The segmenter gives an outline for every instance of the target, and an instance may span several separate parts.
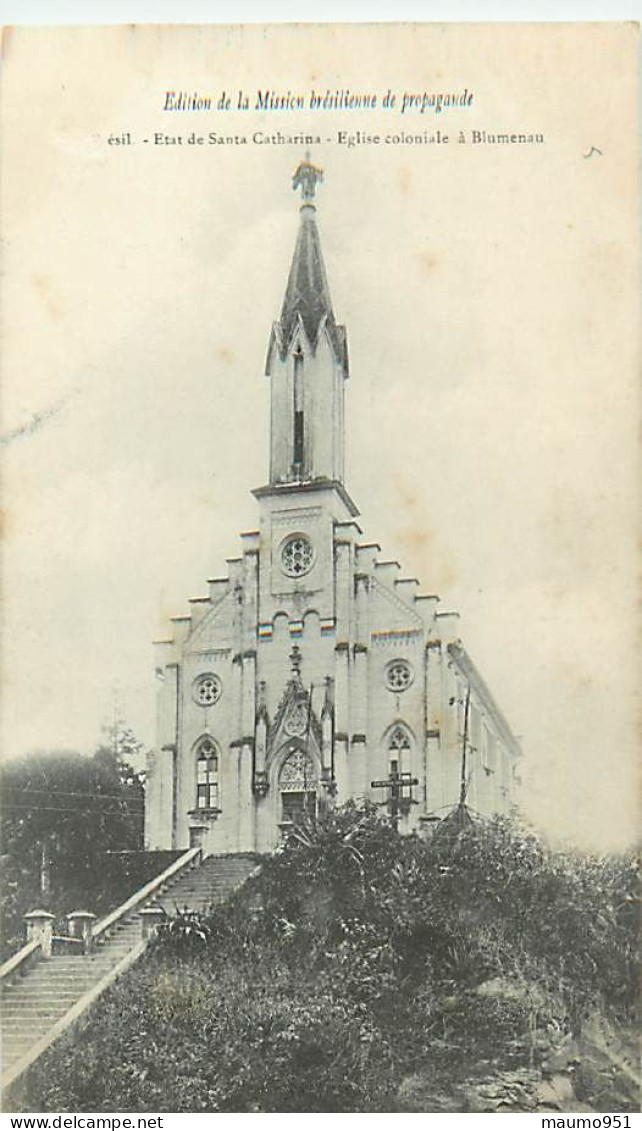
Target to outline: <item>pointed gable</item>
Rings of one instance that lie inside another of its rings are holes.
[[[270,731],[268,746],[268,760],[289,740],[300,740],[319,757],[322,743],[322,726],[311,704],[311,692],[303,686],[300,674],[301,655],[298,646],[294,645],[291,655],[293,670],[276,711],[274,721]]]
[[[277,709],[271,732],[269,746],[270,751],[279,748],[286,738],[314,738],[320,746],[321,740],[321,725],[311,704],[309,692],[295,676],[289,680]]]

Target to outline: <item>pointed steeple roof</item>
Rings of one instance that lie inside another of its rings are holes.
[[[280,318],[283,335],[289,341],[300,316],[307,336],[312,346],[316,344],[319,328],[325,316],[330,326],[334,321],[331,299],[322,254],[314,207],[305,204],[301,210],[301,221]]]
[[[298,327],[302,326],[311,348],[315,352],[322,329],[326,328],[336,359],[343,364],[347,376],[348,360],[345,328],[336,323],[323,259],[314,203],[315,184],[322,179],[322,171],[307,159],[298,166],[293,178],[293,188],[302,188],[302,202],[300,210],[300,225],[279,321],[273,326],[281,357],[286,356]]]

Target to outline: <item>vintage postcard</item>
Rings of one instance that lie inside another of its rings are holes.
[[[2,43],[3,790],[5,819],[4,1082],[12,1109],[60,1111],[635,1111],[631,1021],[636,902],[631,855],[638,833],[639,670],[636,587],[639,504],[639,427],[637,26],[633,24],[400,24],[5,28]],[[207,1070],[194,1070],[190,1041],[204,1048]]]

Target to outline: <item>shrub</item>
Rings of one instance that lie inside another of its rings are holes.
[[[99,1003],[82,1043],[69,1042],[36,1066],[25,1103],[32,1110],[97,1110],[269,1112],[395,1111],[400,1081],[413,1072],[429,1076],[441,1093],[457,1094],[458,1083],[501,1069],[531,1073],[549,1056],[551,1043],[570,1039],[596,1011],[616,1022],[629,1021],[634,1005],[638,962],[638,874],[630,858],[596,859],[551,850],[529,832],[504,819],[461,826],[444,822],[428,840],[399,836],[371,810],[351,804],[297,831],[283,851],[264,861],[262,871],[223,906],[202,914],[182,913],[167,921],[146,960]]]

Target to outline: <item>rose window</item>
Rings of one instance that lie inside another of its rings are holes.
[[[313,551],[311,543],[306,537],[299,535],[289,539],[283,547],[281,555],[283,571],[289,576],[294,577],[301,576],[309,571],[313,562]]]
[[[386,669],[386,684],[389,689],[396,693],[400,693],[406,690],[410,686],[413,676],[411,665],[406,660],[396,660],[389,664]]]
[[[195,701],[200,705],[205,706],[210,706],[215,704],[221,696],[222,690],[221,680],[215,675],[211,673],[200,675],[195,681],[193,691]]]

